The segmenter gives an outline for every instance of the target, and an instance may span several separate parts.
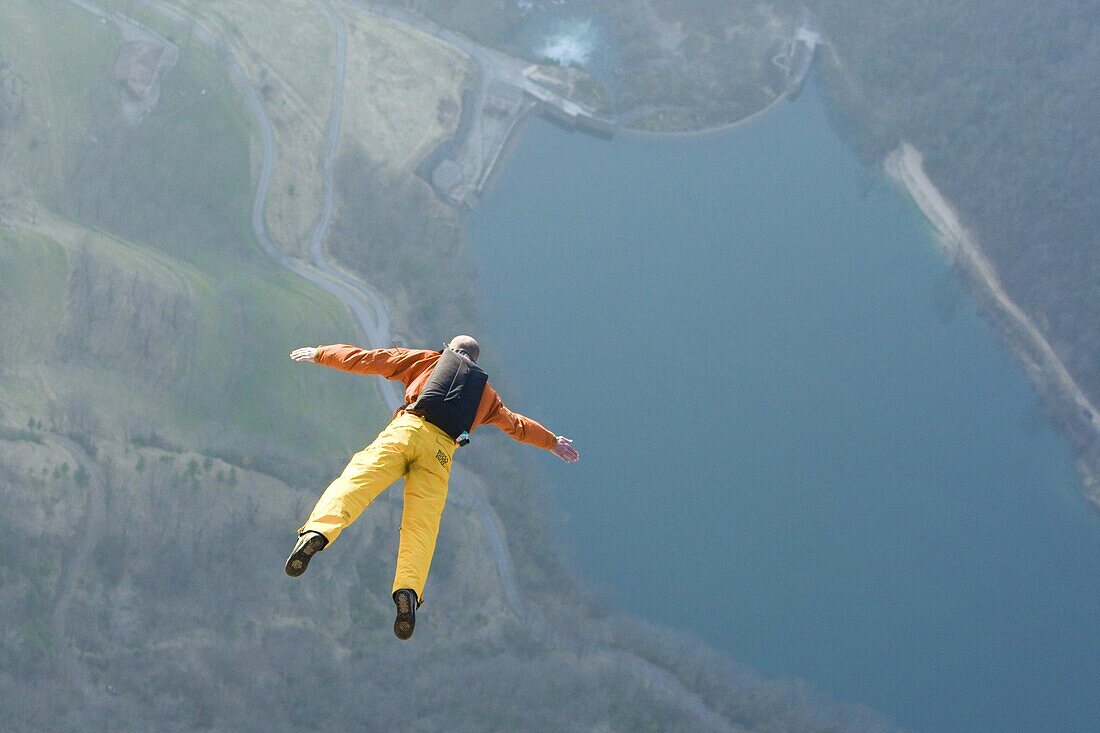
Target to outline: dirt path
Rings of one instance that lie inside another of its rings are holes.
[[[56,434],[44,435],[47,444],[68,454],[78,466],[83,468],[88,478],[85,490],[85,505],[82,519],[77,530],[77,542],[74,551],[62,562],[52,604],[54,635],[62,650],[59,656],[62,668],[77,689],[88,695],[92,687],[85,666],[79,663],[78,653],[70,647],[70,631],[75,622],[71,613],[72,602],[78,591],[78,585],[81,579],[90,575],[87,571],[92,561],[92,556],[97,540],[103,536],[106,528],[106,498],[107,484],[102,467],[79,445],[70,439]]]
[[[1051,380],[1071,401],[1095,432],[1100,438],[1100,416],[1031,318],[1013,302],[1005,291],[992,264],[984,254],[973,237],[963,226],[953,208],[931,181],[924,170],[921,153],[909,143],[904,143],[889,155],[884,162],[885,171],[906,188],[924,215],[938,232],[941,242],[951,257],[964,265],[997,305],[1017,327],[1031,345],[1033,349],[1015,349],[1032,373],[1043,383]]]

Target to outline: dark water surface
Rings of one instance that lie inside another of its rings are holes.
[[[1100,731],[1100,522],[1080,498],[1069,446],[1047,423],[1020,366],[976,311],[916,209],[898,191],[869,177],[830,129],[813,89],[759,122],[720,135],[686,140],[620,137],[610,142],[570,134],[541,121],[529,127],[495,186],[469,220],[468,231],[490,307],[483,348],[503,354],[509,403],[575,438],[583,457],[578,466],[547,465],[545,476],[568,515],[566,543],[593,587],[607,588],[621,608],[660,624],[688,627],[712,645],[769,676],[797,676],[842,699],[864,702],[911,728],[933,731]]]

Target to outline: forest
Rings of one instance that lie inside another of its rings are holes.
[[[842,0],[812,3],[833,49],[822,68],[840,131],[871,165],[905,140],[923,151],[927,170],[994,263],[1008,293],[1033,318],[1094,405],[1100,397],[1100,209],[1095,205],[1100,169],[1100,89],[1094,81],[1100,73],[1100,3],[1060,0],[1039,4],[1012,0],[984,3],[957,3],[938,0],[916,4],[887,0]]]

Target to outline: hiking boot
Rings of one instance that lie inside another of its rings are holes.
[[[300,535],[291,553],[286,562],[285,571],[290,577],[298,577],[305,572],[312,556],[324,549],[328,542],[327,538],[321,533],[313,531],[308,531]]]
[[[415,611],[418,601],[416,592],[410,589],[399,589],[392,594],[397,610],[394,626],[394,632],[397,638],[404,640],[411,638],[415,624]]]

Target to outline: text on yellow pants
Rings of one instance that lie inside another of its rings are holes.
[[[399,478],[405,476],[404,504],[396,569],[393,589],[410,588],[422,599],[438,533],[441,515],[445,504],[451,463],[456,443],[439,428],[418,416],[402,412],[363,450],[355,454],[343,472],[323,493],[306,523],[299,529],[299,534],[308,531],[321,532],[331,544],[382,491]]]

